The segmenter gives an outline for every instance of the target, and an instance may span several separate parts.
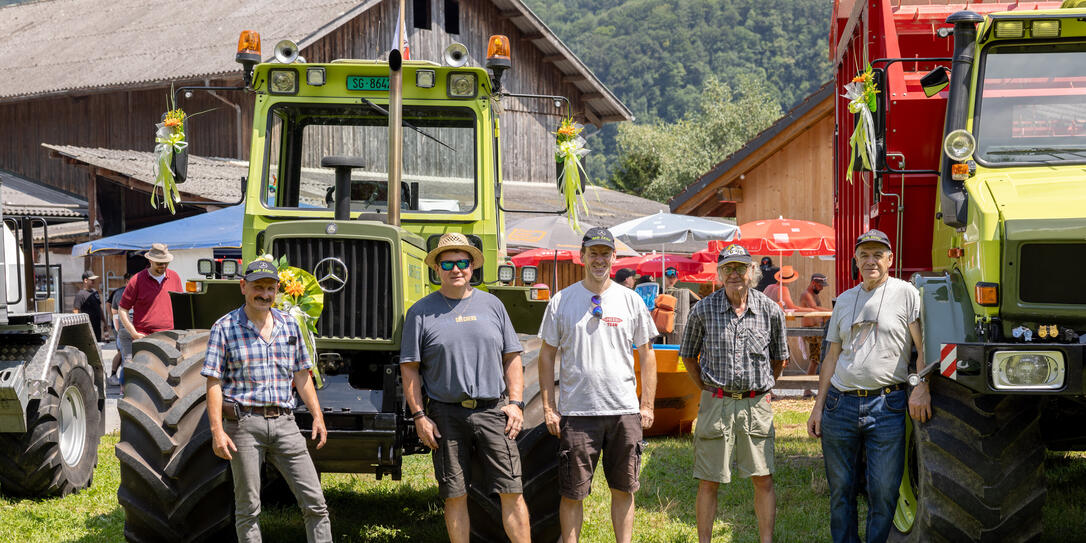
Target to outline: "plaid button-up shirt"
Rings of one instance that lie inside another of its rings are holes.
[[[723,288],[708,296],[694,306],[683,334],[679,356],[688,359],[700,358],[701,378],[705,384],[734,392],[753,390],[762,391],[771,389],[775,383],[770,361],[788,359],[789,353],[787,345],[784,314],[780,307],[761,292],[750,288],[748,292],[746,311],[740,316],[736,314]]]
[[[224,397],[246,407],[269,406],[293,408],[295,403],[291,389],[291,383],[295,372],[308,369],[312,364],[297,322],[287,314],[275,309],[271,310],[274,321],[270,342],[261,337],[259,330],[248,318],[242,307],[223,316],[214,324],[210,332],[205,363],[200,374],[221,379]]]

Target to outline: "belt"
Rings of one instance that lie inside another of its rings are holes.
[[[479,409],[488,409],[496,406],[504,398],[499,398],[497,399],[470,399],[457,402],[444,402],[436,400],[429,400],[440,404],[456,406],[474,410]]]
[[[274,419],[291,413],[291,409],[278,406],[253,406],[255,407],[244,406],[230,402],[224,402],[223,407],[223,416],[226,420],[235,421],[239,420],[242,415],[257,415],[267,419]]]
[[[890,386],[883,387],[879,389],[867,390],[861,389],[861,390],[839,391],[843,394],[852,395],[860,397],[877,396],[888,394],[896,391],[905,389],[905,383],[898,383]]]
[[[709,387],[705,389],[711,392],[714,398],[724,398],[726,397],[734,399],[739,399],[752,398],[769,392],[768,390],[758,391],[754,390],[750,390],[738,392],[734,391],[728,391],[721,388]]]

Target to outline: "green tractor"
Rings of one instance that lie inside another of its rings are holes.
[[[462,232],[485,254],[485,266],[474,273],[473,284],[498,296],[507,307],[518,332],[535,334],[548,296],[537,289],[512,286],[515,268],[498,264],[504,251],[498,109],[501,73],[510,66],[508,39],[496,36],[489,41],[488,69],[466,66],[463,46],[455,44],[447,56],[454,66],[401,58],[395,49],[386,61],[338,60],[327,63],[299,63],[293,44],[277,45],[277,62],[260,63],[259,51],[239,49],[238,59],[246,67],[246,91],[256,94],[249,171],[245,195],[243,260],[269,253],[313,274],[324,293],[324,307],[316,326],[317,365],[322,381],[317,391],[329,434],[325,447],[310,451],[319,472],[366,473],[400,479],[404,455],[427,453],[407,416],[398,365],[401,333],[406,308],[438,287],[437,278],[422,260],[445,232]],[[134,541],[193,541],[233,531],[233,495],[229,464],[213,455],[205,407],[205,379],[200,375],[210,327],[221,315],[244,304],[236,278],[197,281],[187,294],[174,294],[175,331],[153,334],[135,343],[134,363],[126,371],[125,397],[120,404],[121,438],[116,450],[121,466],[120,502],[126,513],[125,536]],[[557,539],[556,440],[540,425],[518,437],[524,471],[525,495],[532,513],[533,533],[539,540]],[[498,497],[472,493],[470,503],[474,538],[504,541]],[[312,418],[300,401],[295,413],[301,431],[308,435]],[[265,480],[265,494],[274,493],[274,469]]]

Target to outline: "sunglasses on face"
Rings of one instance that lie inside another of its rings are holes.
[[[601,304],[602,300],[600,295],[595,295],[591,297],[591,301],[593,305],[590,312],[594,318],[602,318],[603,314]]]
[[[446,260],[439,263],[440,268],[445,271],[449,271],[453,270],[454,266],[460,270],[464,270],[468,268],[471,264],[470,260],[466,259],[462,259],[458,260]]]
[[[670,271],[665,271],[665,276],[670,278],[671,277],[675,277],[677,276],[677,272],[668,270]]]

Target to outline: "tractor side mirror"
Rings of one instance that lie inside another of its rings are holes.
[[[949,84],[949,70],[944,66],[939,66],[931,71],[921,78],[920,82],[926,97],[931,97],[947,87]]]

